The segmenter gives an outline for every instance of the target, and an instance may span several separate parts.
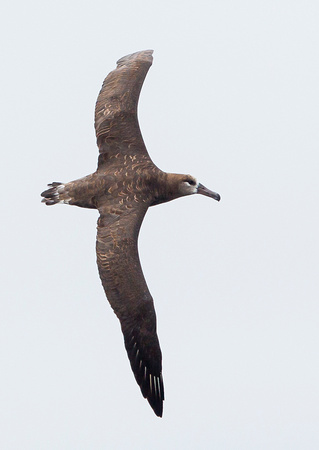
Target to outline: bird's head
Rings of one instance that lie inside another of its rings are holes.
[[[193,176],[189,175],[179,175],[178,180],[178,191],[181,196],[196,194],[201,194],[212,198],[220,202],[220,195],[215,192],[210,190],[196,180]]]

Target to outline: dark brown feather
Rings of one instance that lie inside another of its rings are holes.
[[[162,357],[156,330],[156,318],[153,301],[144,277],[139,260],[137,245],[137,240],[140,227],[147,209],[145,205],[137,204],[128,209],[125,204],[120,206],[116,204],[99,207],[101,215],[98,221],[96,250],[97,254],[97,262],[100,276],[107,297],[115,313],[120,321],[126,348],[132,369],[144,397],[146,397],[157,416],[162,416],[164,395],[162,376]]]
[[[182,196],[200,193],[219,200],[219,195],[206,188],[189,175],[164,173],[153,164],[144,145],[137,118],[137,106],[142,84],[152,63],[152,50],[147,50],[123,57],[117,62],[117,68],[106,77],[96,103],[95,114],[95,126],[98,146],[100,152],[97,171],[91,175],[68,183],[53,183],[41,194],[46,205],[65,203],[82,207],[99,209],[100,215],[98,222],[96,248],[98,269],[107,298],[120,321],[126,348],[132,369],[143,394],[147,399],[156,414],[162,417],[164,394],[162,375],[162,357],[156,330],[156,318],[153,301],[144,278],[139,259],[137,241],[141,224],[148,207],[172,200]]]
[[[120,59],[117,63],[117,68],[108,74],[104,81],[96,103],[95,112],[95,126],[97,141],[100,153],[98,166],[99,170],[109,158],[123,152],[127,155],[131,153],[135,155],[138,153],[141,158],[149,158],[139,127],[137,115],[137,108],[140,92],[146,75],[153,61],[152,50],[146,50],[129,55]]]

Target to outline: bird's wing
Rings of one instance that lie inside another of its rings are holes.
[[[108,74],[103,83],[102,88],[97,99],[95,110],[95,127],[98,147],[100,152],[99,161],[99,168],[106,163],[108,164],[111,157],[115,157],[122,152],[129,154],[139,155],[142,158],[149,158],[139,127],[137,115],[137,106],[140,93],[144,80],[153,60],[152,54],[153,50],[146,50],[126,56],[117,61],[117,68]]]
[[[99,208],[101,214],[98,221],[96,250],[97,254],[97,261],[100,277],[107,297],[115,313],[120,321],[126,348],[132,369],[143,395],[148,400],[156,415],[162,416],[164,393],[162,374],[162,359],[160,347],[156,331],[156,317],[152,298],[144,278],[138,255],[137,240],[140,227],[147,209],[144,205],[133,206],[129,209],[109,206]]]

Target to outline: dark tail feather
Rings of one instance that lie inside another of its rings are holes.
[[[65,204],[65,200],[62,198],[61,193],[62,195],[64,190],[64,186],[62,183],[58,182],[54,182],[50,184],[48,184],[49,188],[41,193],[42,198],[43,196],[42,202],[43,202],[47,205],[53,205],[61,202]]]

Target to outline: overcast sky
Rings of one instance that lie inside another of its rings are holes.
[[[228,0],[186,1],[109,0],[40,2],[20,0],[2,3],[0,16],[1,50],[1,294],[0,449],[83,449],[146,450],[153,449],[220,450],[319,449],[319,360],[318,254],[319,156],[319,86],[319,5],[317,1]],[[220,204],[202,195],[185,198],[149,209],[143,224],[139,244],[143,269],[156,306],[159,337],[163,354],[163,374],[166,392],[163,419],[158,419],[142,396],[131,371],[118,322],[105,297],[96,268],[95,243],[97,212],[63,205],[49,208],[40,203],[40,193],[50,181],[71,181],[95,171],[97,158],[93,121],[94,105],[104,77],[115,68],[116,60],[131,52],[154,48],[154,62],[145,81],[139,104],[140,126],[151,157],[162,170],[192,174],[207,187],[222,194]]]

